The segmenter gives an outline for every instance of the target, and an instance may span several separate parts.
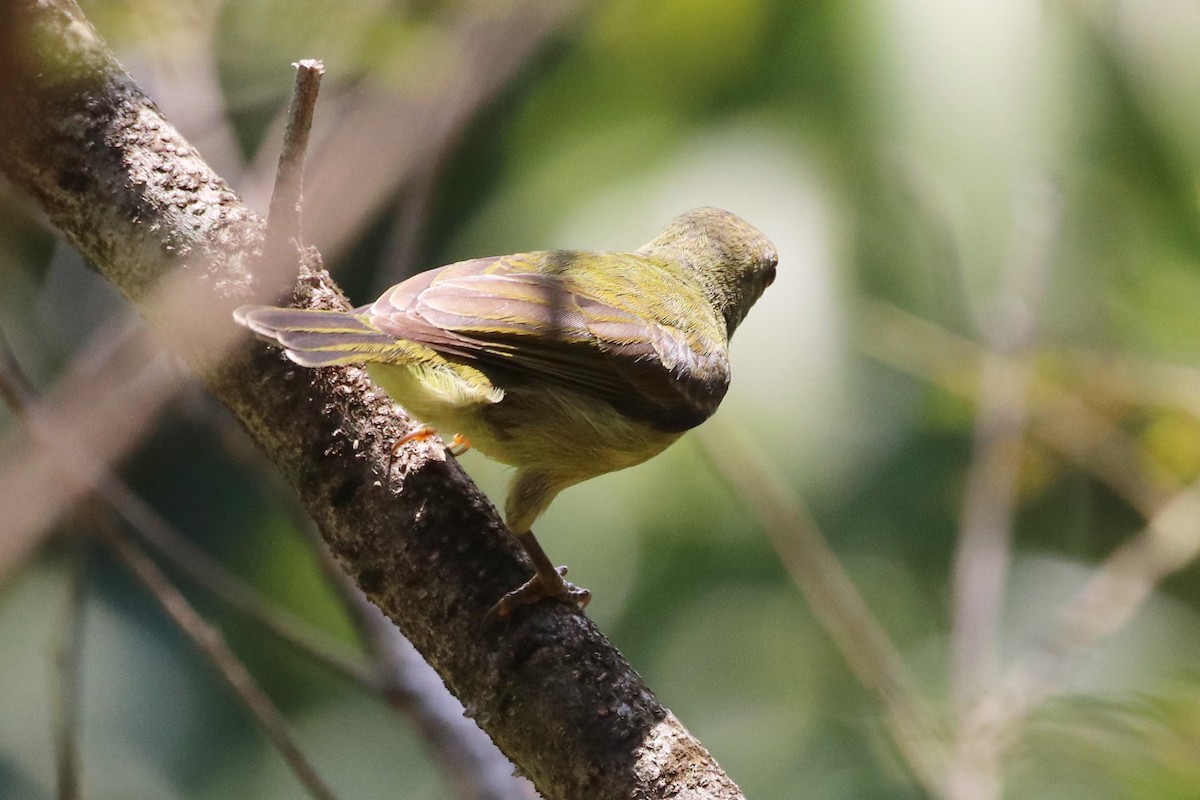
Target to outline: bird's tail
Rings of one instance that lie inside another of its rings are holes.
[[[246,305],[234,310],[234,319],[260,336],[277,343],[284,348],[288,357],[297,364],[308,367],[317,367],[385,360],[387,354],[394,350],[397,342],[396,338],[373,327],[365,316],[339,311],[288,308],[257,305]]]

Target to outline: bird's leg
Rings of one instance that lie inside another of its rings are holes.
[[[536,574],[523,585],[503,596],[500,600],[488,613],[489,617],[503,617],[509,615],[512,610],[520,606],[534,603],[544,598],[551,598],[571,603],[583,609],[591,599],[590,592],[563,579],[567,571],[566,567],[555,567],[537,541],[531,530],[513,534],[532,561]]]
[[[586,607],[591,593],[564,580],[565,567],[556,568],[541,547],[531,531],[533,523],[563,487],[571,484],[552,474],[537,470],[518,470],[508,494],[505,516],[508,527],[533,563],[535,574],[529,581],[507,594],[489,611],[488,616],[506,616],[519,606],[533,603],[547,597],[571,603],[581,608]]]
[[[395,442],[394,449],[398,451],[403,445],[411,441],[424,441],[437,435],[437,430],[431,426],[420,424],[417,428],[411,431]]]

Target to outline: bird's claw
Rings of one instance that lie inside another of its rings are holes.
[[[487,613],[486,618],[506,617],[518,607],[535,603],[545,598],[549,598],[575,605],[581,610],[586,607],[591,598],[590,591],[564,580],[562,576],[568,571],[565,565],[557,568],[556,580],[552,579],[549,586],[541,574],[536,574],[524,584],[516,589],[505,594]]]
[[[453,437],[452,441],[447,447],[448,452],[456,458],[459,458],[467,452],[471,447],[470,441],[461,433],[456,433]]]

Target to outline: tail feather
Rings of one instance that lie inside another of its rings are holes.
[[[396,349],[397,340],[392,336],[376,329],[365,318],[348,312],[263,306],[242,306],[234,311],[235,321],[247,327],[262,337],[275,342],[284,347],[289,358],[302,366],[315,367],[383,360],[382,355]]]
[[[328,310],[304,309],[257,305],[245,305],[235,310],[233,314],[235,321],[268,338],[274,339],[279,331],[314,331],[379,332],[362,317],[349,312]]]
[[[301,350],[339,350],[370,349],[394,343],[396,338],[381,332],[367,333],[321,330],[284,330],[276,332],[275,340],[286,349]]]
[[[377,355],[378,351],[365,352],[341,350],[296,350],[288,348],[284,352],[290,360],[303,367],[322,367],[355,364],[360,364],[370,361],[382,360],[371,355]]]

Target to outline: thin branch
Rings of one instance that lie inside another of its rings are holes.
[[[1150,484],[1146,477],[1147,458],[1133,438],[1078,397],[1042,376],[1034,374],[1029,394],[1031,398],[1029,429],[1033,436],[1100,481],[1148,520],[1182,485],[1170,479],[1166,468],[1153,469],[1158,481]],[[979,344],[881,301],[860,300],[857,346],[865,355],[891,367],[927,381],[949,392],[975,401],[979,383],[972,384],[964,377],[979,371],[985,352]]]
[[[960,535],[952,569],[951,693],[960,712],[970,707],[995,674],[1000,612],[1011,559],[1010,548],[1017,482],[1026,427],[1028,389],[1031,381],[1037,317],[1059,224],[1058,200],[1049,186],[1038,186],[1034,196],[1015,211],[1009,261],[1003,276],[1004,285],[997,298],[996,311],[983,331],[990,347],[981,368],[975,431],[975,450],[967,476]]]
[[[114,475],[103,475],[98,494],[141,538],[197,583],[264,626],[270,633],[367,690],[382,694],[393,707],[415,721],[464,799],[497,800],[534,797],[530,784],[513,776],[513,767],[474,724],[463,716],[463,710],[411,648],[330,557],[327,549],[306,518],[297,520],[331,586],[341,596],[351,618],[361,630],[379,665],[373,669],[340,653],[340,644],[318,636],[307,623],[272,603],[186,539]],[[76,707],[68,668],[77,666],[77,653],[68,653],[60,649],[60,694],[63,710],[59,727],[60,786],[77,785],[73,725]],[[14,407],[27,411],[35,391],[21,371],[5,337],[0,332],[0,396],[12,399]],[[73,629],[64,624],[64,642],[77,642],[78,636],[67,637]],[[413,677],[428,670],[431,676],[422,682]],[[63,797],[78,797],[78,792],[61,791]],[[285,507],[296,507],[289,499]]]
[[[709,422],[697,437],[710,464],[720,474],[760,523],[797,588],[804,594],[810,610],[829,634],[860,683],[880,700],[893,743],[918,781],[932,796],[942,796],[946,754],[944,733],[932,717],[894,644],[872,613],[808,511],[760,451],[749,444],[743,433],[718,419]]]
[[[80,708],[80,668],[82,656],[83,626],[86,595],[86,579],[89,566],[89,543],[81,538],[71,543],[70,576],[54,651],[55,670],[54,735],[55,744],[57,793],[58,800],[79,800],[82,796],[80,752],[79,748]],[[36,389],[21,367],[4,332],[0,327],[0,399],[26,425],[30,424],[30,410],[36,399]]]
[[[1091,391],[1117,403],[1147,408],[1176,408],[1200,421],[1200,371],[1194,365],[1133,361],[1123,358],[1118,354],[1077,352],[1072,354],[1074,360],[1083,365]]]
[[[146,542],[192,579],[259,623],[271,633],[335,672],[371,691],[377,690],[376,682],[361,660],[343,655],[345,647],[318,634],[311,626],[284,609],[271,603],[180,534],[97,458],[59,433],[46,418],[32,385],[21,370],[6,336],[0,330],[0,398],[20,413],[26,423],[26,428],[46,450],[72,450],[72,460],[91,477],[94,494],[120,515]]]
[[[72,543],[68,588],[55,649],[55,681],[56,685],[55,722],[55,743],[58,800],[78,800],[83,797],[81,781],[81,761],[79,748],[80,712],[80,668],[82,657],[83,631],[87,578],[90,562],[90,542],[82,539]]]
[[[361,662],[342,654],[344,646],[320,635],[309,625],[284,609],[271,603],[190,542],[133,492],[97,458],[57,432],[49,422],[35,394],[35,390],[20,368],[6,336],[0,330],[0,397],[23,416],[25,427],[43,446],[42,450],[71,450],[76,467],[90,475],[95,494],[121,516],[140,536],[186,575],[263,626],[271,633],[335,672],[370,690],[376,688],[370,672]]]
[[[961,530],[952,569],[951,691],[960,712],[970,707],[993,676],[999,632],[999,618],[1010,561],[1010,544],[1018,475],[1020,471],[1026,424],[1026,398],[1032,369],[1028,352],[1021,355],[988,354],[981,365],[974,435],[974,451],[967,474],[966,489],[963,497]]]
[[[0,350],[0,366],[8,375],[7,401],[23,401],[28,416],[47,421],[45,428],[58,445],[49,447],[27,426],[17,426],[6,435],[8,448],[0,448],[0,503],[5,529],[0,541],[0,582],[33,553],[45,534],[79,497],[91,489],[103,465],[123,455],[183,381],[178,372],[165,368],[160,346],[142,329],[126,329],[115,334],[108,325],[78,356],[59,383],[57,396],[49,400],[39,399],[16,368],[11,349]],[[64,498],[63,504],[56,504],[51,498]]]
[[[373,82],[359,83],[355,96],[338,110],[337,124],[326,129],[310,160],[306,176],[307,197],[305,239],[328,256],[342,252],[362,226],[396,195],[396,190],[438,160],[439,154],[473,117],[539,53],[549,38],[560,34],[582,17],[581,11],[594,4],[586,0],[522,0],[486,13],[469,4],[456,8],[451,23],[429,31],[438,38],[437,50],[444,59],[440,64],[429,64],[429,49],[415,49],[394,68],[396,73],[427,76],[414,94],[402,94]],[[274,166],[260,161],[258,182],[267,184]],[[320,200],[320,213],[313,207]]]
[[[345,645],[321,633],[310,624],[268,598],[238,577],[182,535],[116,476],[108,475],[102,481],[97,493],[131,528],[145,543],[200,586],[258,623],[268,632],[325,667],[369,691],[377,691],[379,687],[368,664],[361,657],[348,653]]]
[[[267,252],[276,252],[290,241],[299,246],[302,242],[302,215],[303,189],[306,155],[316,102],[324,69],[323,62],[305,58],[293,65],[297,71],[283,139],[268,216]]]
[[[151,595],[159,606],[208,660],[251,714],[256,723],[279,752],[311,796],[320,800],[336,800],[336,796],[320,777],[294,740],[282,715],[227,643],[219,631],[203,619],[148,556],[123,536],[110,524],[101,524],[99,528],[99,536],[109,548]]]
[[[1027,420],[1027,406],[1037,317],[1052,251],[1059,227],[1059,204],[1054,188],[1036,181],[1029,186],[1032,191],[1016,208],[1002,284],[990,313],[982,316],[982,333],[990,348],[980,368],[973,452],[963,500],[961,529],[952,567],[950,666],[951,696],[960,715],[970,708],[995,675],[1001,611],[1011,560],[1011,540],[1016,493]],[[951,798],[992,798],[1000,792],[999,764],[990,751],[981,754],[960,727],[946,788]],[[938,201],[925,182],[910,179],[912,195],[929,221],[929,228],[949,243],[962,278],[961,248],[950,224],[949,206]],[[922,177],[913,170],[911,178]]]
[[[1200,481],[1175,494],[1153,517],[1144,530],[1112,553],[1094,572],[1084,588],[1056,611],[1051,625],[1040,638],[1040,645],[1012,665],[1000,686],[985,695],[968,719],[969,725],[999,742],[1009,742],[1016,726],[1049,697],[1062,690],[1075,668],[1100,644],[1127,624],[1163,579],[1188,565],[1200,555]]]

